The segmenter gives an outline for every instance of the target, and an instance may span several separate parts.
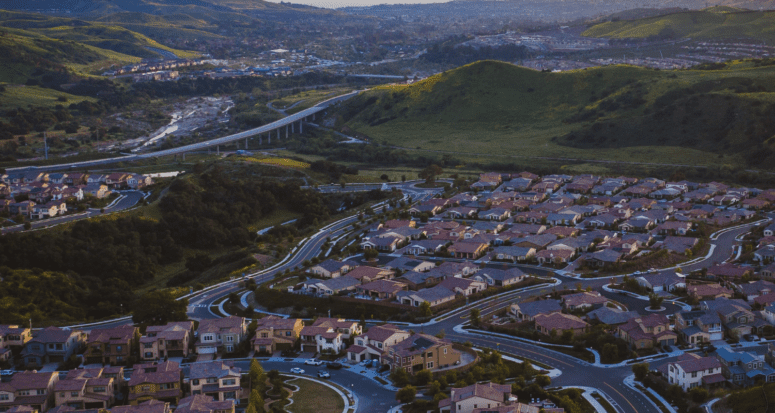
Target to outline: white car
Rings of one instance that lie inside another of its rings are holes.
[[[319,378],[330,378],[330,374],[328,372],[320,370],[317,374]]]
[[[305,361],[304,364],[307,365],[319,366],[324,364],[324,362],[319,360],[313,359],[309,359]]]
[[[291,369],[290,370],[291,373],[300,374],[304,374],[305,371],[302,369],[298,367],[295,367]]]

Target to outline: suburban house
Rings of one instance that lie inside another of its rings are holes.
[[[540,314],[547,315],[555,313],[562,313],[562,308],[559,300],[548,299],[546,300],[542,300],[523,302],[510,305],[510,313],[516,317],[519,321],[534,321],[535,317]]]
[[[575,335],[580,335],[585,333],[589,325],[580,318],[573,315],[560,313],[541,314],[534,315],[535,329],[541,333],[548,335],[550,335],[553,330],[560,334],[567,330],[572,330]]]
[[[167,362],[139,364],[134,365],[132,375],[128,383],[129,391],[129,405],[135,405],[153,399],[177,405],[182,395],[182,382],[183,374],[177,362],[171,361],[165,361]]]
[[[16,406],[29,406],[40,412],[44,412],[53,407],[54,407],[54,387],[59,380],[59,374],[55,372],[40,373],[28,371],[22,371],[13,375],[10,381],[0,383],[0,411],[5,411]]]
[[[373,298],[391,300],[395,297],[398,292],[403,291],[407,289],[407,285],[403,283],[396,281],[381,279],[363,284],[356,287],[356,291],[358,295],[373,297]]]
[[[471,413],[476,409],[485,409],[485,411],[491,411],[495,412],[498,410],[486,410],[489,409],[495,409],[501,406],[508,406],[517,400],[511,393],[511,386],[496,384],[489,382],[482,384],[478,383],[462,388],[452,388],[450,398],[442,399],[439,403],[439,411],[443,413]]]
[[[722,372],[723,376],[729,381],[736,385],[743,386],[749,386],[754,384],[760,380],[766,383],[775,382],[775,370],[762,359],[755,355],[747,352],[735,352],[727,347],[719,347],[716,352],[716,357],[721,364]]]
[[[724,263],[720,264],[715,264],[707,269],[707,276],[711,278],[717,278],[734,279],[741,278],[746,275],[753,275],[753,268],[749,267],[744,267],[729,263]]]
[[[136,405],[116,406],[110,409],[110,413],[171,413],[170,403],[152,399],[151,399]],[[61,411],[57,413],[66,413]]]
[[[215,354],[220,351],[231,353],[235,351],[240,343],[246,338],[247,328],[247,324],[244,317],[230,316],[229,317],[214,319],[206,319],[201,321],[197,330],[197,341],[195,344],[197,354]]]
[[[309,272],[320,276],[326,278],[336,278],[341,276],[345,274],[353,268],[350,263],[346,262],[342,262],[334,260],[329,259],[329,260],[324,261],[319,264],[312,267],[308,270]]]
[[[362,283],[368,283],[380,279],[392,279],[395,275],[395,271],[387,269],[379,268],[368,266],[358,266],[348,272],[347,276],[354,279],[358,280]]]
[[[282,318],[274,315],[270,315],[257,320],[255,336],[252,340],[252,344],[254,349],[257,354],[272,354],[276,351],[281,350],[291,349],[299,338],[304,324],[302,320],[297,318]]]
[[[241,369],[233,366],[233,363],[229,364],[222,361],[212,361],[195,363],[190,365],[190,389],[192,395],[197,395],[201,394],[212,397],[214,401],[235,400],[239,400],[242,395],[242,391],[240,383],[241,375]]]
[[[401,291],[396,294],[396,299],[402,304],[419,307],[422,302],[428,302],[431,307],[442,304],[455,299],[456,293],[442,286],[435,286],[435,287],[424,289],[417,291]]]
[[[635,311],[625,311],[618,308],[606,307],[601,307],[586,314],[586,317],[589,322],[596,321],[600,323],[612,326],[616,326],[622,324],[624,324],[631,319],[639,317],[639,314]]]
[[[191,338],[194,334],[194,321],[182,321],[180,322],[172,322],[162,326],[148,326],[146,329],[146,335],[140,338],[140,358],[145,361],[158,360],[167,357],[187,357],[190,350]]]
[[[304,351],[325,354],[340,354],[345,348],[345,344],[343,340],[342,334],[332,327],[318,326],[307,326],[302,328],[300,335],[301,339],[301,350]]]
[[[412,290],[418,290],[436,285],[443,279],[446,278],[443,273],[434,269],[435,270],[420,273],[420,272],[411,271],[404,274],[396,280],[407,285]]]
[[[423,272],[428,271],[436,267],[433,262],[425,261],[418,260],[405,257],[400,257],[387,263],[384,267],[388,269],[405,271],[410,271]]]
[[[304,290],[308,292],[326,296],[337,294],[346,291],[354,291],[361,283],[360,281],[347,275],[347,276],[323,280],[315,279],[309,279],[303,282]]]
[[[675,330],[679,332],[681,339],[686,343],[690,345],[701,343],[706,343],[723,339],[723,330],[721,320],[715,312],[701,311],[683,311],[675,314]]]
[[[484,290],[487,288],[487,284],[481,281],[470,279],[451,277],[449,277],[441,281],[439,285],[448,289],[458,294],[461,294],[465,296],[469,296],[473,294]]]
[[[565,309],[572,311],[577,310],[582,310],[592,308],[598,308],[605,305],[609,300],[596,291],[585,291],[579,293],[562,296],[561,301]]]
[[[550,263],[557,264],[564,263],[568,263],[575,255],[575,251],[563,250],[541,250],[536,253],[536,257],[539,263],[539,264]]]
[[[92,369],[78,369],[69,371],[64,379],[59,380],[54,386],[55,400],[56,406],[65,405],[77,409],[107,409],[113,405],[118,388],[113,378],[105,377],[103,373],[104,368],[94,368]]]
[[[14,348],[21,349],[32,337],[31,330],[26,327],[21,327],[18,325],[0,325],[0,361],[9,361],[12,356],[12,349]]]
[[[732,291],[718,284],[698,284],[696,285],[687,285],[687,293],[692,297],[702,300],[712,300],[721,297],[729,298],[733,295]]]
[[[175,413],[235,413],[235,408],[236,402],[232,399],[228,399],[221,401],[216,400],[212,397],[199,394],[201,395],[194,395],[181,399],[175,410]]]
[[[56,327],[47,327],[34,334],[33,338],[26,343],[21,353],[21,356],[25,365],[33,365],[42,366],[49,363],[62,363],[80,350],[87,336],[82,332],[77,330],[63,329]]]
[[[775,289],[775,285],[772,282],[760,280],[759,281],[751,282],[743,284],[737,285],[737,289],[744,297],[751,304],[757,297],[771,293]]]
[[[632,348],[637,349],[643,349],[652,348],[656,346],[669,346],[675,344],[677,336],[674,332],[670,330],[670,322],[668,318],[663,315],[657,314],[650,314],[650,315],[628,320],[628,322],[618,327],[618,335],[629,343]]]
[[[536,252],[535,248],[522,247],[508,246],[502,246],[494,248],[495,258],[499,260],[505,260],[514,262],[521,261],[526,261],[531,258],[535,256]]]
[[[494,269],[490,268],[486,268],[473,275],[472,279],[485,282],[491,286],[505,287],[514,284],[516,284],[524,280],[526,276],[522,271],[517,268],[511,268],[507,270]]]
[[[482,256],[487,250],[488,244],[476,242],[456,242],[447,248],[447,251],[452,254],[455,258],[470,259],[475,260]]]
[[[328,327],[333,328],[338,332],[342,334],[345,339],[349,339],[354,336],[362,334],[362,327],[358,322],[335,318],[319,317],[313,322],[312,326],[317,327]]]
[[[86,344],[86,350],[84,354],[85,362],[89,364],[96,363],[109,364],[113,365],[120,364],[125,364],[132,354],[132,349],[138,343],[139,335],[139,329],[131,325],[126,325],[117,327],[104,329],[94,329],[89,332]]]
[[[670,384],[677,384],[685,391],[695,387],[707,387],[720,384],[726,381],[722,373],[722,365],[716,357],[702,357],[693,353],[686,353],[678,357],[677,361],[668,363],[666,367],[668,380]]]
[[[636,277],[638,284],[651,290],[654,292],[659,292],[666,291],[671,292],[677,289],[685,289],[686,287],[685,278],[680,276],[672,270],[663,271],[653,274],[646,274]]]
[[[460,364],[461,359],[461,355],[459,351],[453,349],[452,342],[446,339],[441,339],[434,336],[420,333],[416,333],[388,348],[388,355],[382,359],[390,362],[391,370],[403,369],[410,374],[414,374],[422,370],[428,370],[433,371],[455,365]]]
[[[355,338],[354,343],[347,350],[348,356],[348,360],[357,362],[368,359],[381,359],[390,347],[408,338],[410,335],[409,331],[402,330],[391,324],[384,324],[386,325],[376,326],[371,328],[364,334]],[[386,360],[381,362],[386,365],[389,360]]]

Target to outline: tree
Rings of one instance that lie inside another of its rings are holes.
[[[419,307],[420,311],[420,316],[423,317],[429,317],[433,315],[429,302],[425,301],[423,301],[420,305]]]
[[[649,369],[649,363],[639,363],[632,366],[632,372],[634,373],[636,380],[641,381],[648,375]]]
[[[260,412],[264,411],[264,400],[258,390],[254,388],[250,393],[249,400],[249,406],[254,408],[256,412]]]
[[[387,174],[382,174],[380,177],[380,179],[385,181],[389,181],[389,178]]]
[[[389,377],[393,382],[396,387],[402,387],[407,385],[409,381],[409,377],[407,372],[403,369],[397,369],[392,371]]]
[[[28,230],[31,229],[31,223],[29,222],[24,222],[23,226],[24,230]]]
[[[429,370],[425,369],[416,373],[415,376],[416,384],[420,386],[424,386],[430,382],[432,378],[432,374]]]
[[[430,184],[434,183],[437,176],[442,174],[443,170],[440,166],[434,164],[428,166],[421,171],[418,175],[418,178],[425,179],[426,183]]]
[[[263,368],[256,359],[252,359],[250,366],[249,375],[250,383],[253,388],[258,388],[260,384],[264,384],[262,383],[264,372]]]
[[[695,387],[688,391],[690,396],[695,403],[702,403],[706,401],[709,395],[709,393],[707,389],[700,387]]]
[[[474,326],[479,326],[480,322],[480,317],[481,313],[480,309],[476,308],[472,308],[470,312],[470,316],[471,322]]]
[[[369,248],[364,251],[364,257],[368,260],[372,260],[377,258],[379,254],[377,250],[373,248]]]
[[[414,401],[417,391],[416,387],[408,385],[400,389],[396,394],[396,398],[399,402],[404,403],[410,403]]]
[[[188,302],[187,298],[177,300],[170,292],[161,290],[156,290],[148,293],[135,301],[132,306],[133,312],[133,322],[136,324],[144,323],[154,325],[161,325],[175,321],[186,321],[188,318],[186,313]]]
[[[562,334],[560,340],[564,343],[568,344],[572,343],[574,336],[574,331],[571,329],[567,329],[562,332]]]
[[[545,375],[537,375],[535,379],[535,383],[544,388],[550,385],[551,384],[551,380],[549,376]]]
[[[650,293],[649,296],[650,308],[653,310],[657,310],[660,308],[664,298],[659,296],[654,293]]]

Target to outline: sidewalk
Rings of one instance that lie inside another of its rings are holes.
[[[644,388],[665,406],[670,413],[677,413],[675,409],[660,395],[651,389],[649,388]],[[635,385],[634,375],[630,375],[623,380],[624,384],[632,389],[637,392],[641,392]],[[656,411],[662,411],[651,398],[646,395],[646,399],[653,405]]]

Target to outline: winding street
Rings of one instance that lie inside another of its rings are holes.
[[[647,397],[624,384],[624,379],[632,374],[629,365],[614,367],[597,366],[529,341],[508,337],[470,331],[460,328],[467,322],[471,307],[481,309],[482,317],[487,317],[513,303],[534,295],[548,293],[553,289],[575,288],[579,284],[582,288],[591,287],[600,291],[602,286],[611,282],[611,277],[588,279],[575,278],[547,268],[527,265],[515,265],[528,274],[555,279],[554,284],[544,285],[500,294],[471,304],[423,324],[410,324],[405,327],[429,334],[445,332],[446,337],[456,342],[470,342],[477,347],[497,348],[503,353],[517,357],[531,359],[562,371],[561,375],[553,379],[552,386],[580,386],[593,387],[606,396],[617,411],[624,413],[634,413],[659,410]],[[328,237],[333,239],[346,233],[351,225],[357,221],[357,216],[352,216],[326,226],[314,235],[303,241],[294,253],[270,269],[247,275],[258,283],[269,281],[279,272],[299,267],[303,261],[317,256]],[[394,392],[343,368],[343,371],[332,372],[331,381],[351,390],[359,400],[357,412],[379,412],[386,411],[395,405]],[[209,308],[231,293],[239,291],[238,280],[231,280],[189,295],[188,317],[195,320],[218,318]],[[714,246],[707,256],[683,267],[686,272],[706,267],[730,258],[737,237],[749,231],[754,222],[718,232],[709,242]],[[416,188],[416,183],[393,184],[417,202],[430,198],[439,191]],[[645,315],[647,302],[614,293],[602,293],[627,305],[633,310]],[[296,366],[294,361],[278,361],[272,360],[262,362],[266,369],[276,369],[286,371]],[[98,324],[104,326],[126,324],[127,317]],[[665,302],[665,313],[678,312],[678,307]],[[316,374],[313,367],[307,374]],[[503,267],[502,263],[487,265]],[[664,356],[661,362],[672,359]]]

